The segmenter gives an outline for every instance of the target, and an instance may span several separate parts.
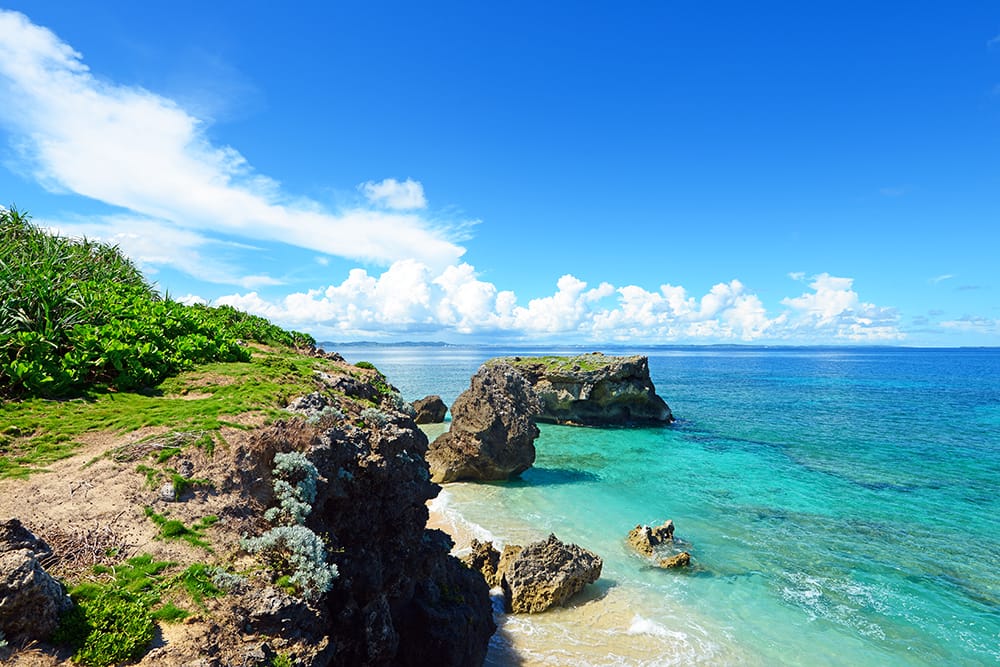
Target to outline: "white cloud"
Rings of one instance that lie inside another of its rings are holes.
[[[852,288],[852,280],[822,274],[813,278],[810,292],[782,301],[788,309],[770,317],[760,299],[737,280],[715,285],[701,298],[690,297],[683,287],[666,284],[654,292],[632,284],[618,288],[604,282],[593,288],[569,273],[560,278],[552,295],[530,300],[526,306],[518,305],[516,295],[479,279],[471,264],[453,265],[438,273],[420,262],[404,259],[377,276],[356,268],[338,285],[292,294],[277,301],[264,300],[257,292],[230,295],[217,300],[323,336],[356,337],[434,333],[483,334],[521,338],[547,338],[570,342],[611,340],[652,343],[737,341],[742,342],[876,342],[902,339],[895,311],[862,302]]]
[[[904,336],[899,330],[899,317],[895,309],[881,307],[861,301],[858,294],[853,289],[853,279],[833,276],[825,273],[814,276],[810,286],[814,292],[802,294],[798,297],[782,299],[782,304],[790,308],[785,319],[780,322],[788,337],[825,335],[856,342],[901,340]]]
[[[127,215],[121,215],[71,221],[36,221],[42,226],[65,236],[82,237],[115,244],[147,274],[157,274],[158,267],[170,266],[206,282],[235,285],[250,289],[284,284],[282,280],[263,275],[248,275],[240,268],[214,256],[208,257],[200,250],[220,243],[192,230],[183,229],[162,221]]]
[[[952,274],[943,274],[929,279],[930,284],[938,284],[946,280],[956,277]]]
[[[392,178],[388,178],[378,183],[368,181],[359,187],[370,202],[397,210],[424,209],[427,205],[422,184],[409,178],[402,182]]]
[[[256,173],[235,149],[210,143],[203,122],[169,99],[141,88],[113,85],[92,75],[79,54],[46,28],[36,26],[20,13],[0,10],[0,98],[0,122],[10,133],[22,165],[50,190],[82,195],[179,228],[203,230],[295,245],[331,255],[384,264],[412,256],[438,268],[454,263],[465,251],[447,238],[445,227],[423,216],[398,210],[425,205],[421,184],[414,181],[372,183],[381,203],[393,210],[355,208],[327,213],[317,203],[286,196],[277,182]]]

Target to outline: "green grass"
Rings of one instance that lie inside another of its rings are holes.
[[[147,517],[160,528],[159,538],[167,540],[182,540],[194,546],[199,547],[211,552],[212,550],[209,544],[204,538],[204,531],[219,520],[216,515],[208,515],[189,527],[184,525],[180,520],[170,519],[165,515],[157,514],[152,508],[147,506],[144,511]]]
[[[177,563],[153,560],[151,555],[146,554],[128,560],[114,567],[94,566],[93,573],[97,580],[80,583],[69,590],[75,606],[62,617],[60,626],[52,638],[54,643],[74,649],[73,661],[87,666],[104,667],[138,659],[146,652],[155,634],[155,621],[176,622],[190,615],[191,611],[178,606],[179,596],[190,599],[196,607],[205,610],[205,599],[224,595],[224,591],[211,582],[218,569],[204,564],[194,564],[176,573]]]
[[[585,354],[573,356],[557,356],[553,355],[536,357],[507,357],[491,359],[486,363],[506,363],[515,367],[537,368],[541,369],[546,373],[561,373],[586,372],[601,370],[612,363],[613,357],[596,354]]]
[[[144,427],[167,426],[178,432],[202,432],[192,444],[211,452],[223,426],[243,427],[226,419],[248,413],[258,414],[265,422],[288,415],[282,410],[290,399],[314,391],[317,387],[312,371],[328,367],[329,362],[288,351],[261,350],[256,352],[250,362],[208,364],[168,379],[147,394],[92,391],[87,397],[68,400],[28,399],[18,402],[0,403],[0,424],[5,425],[0,435],[0,478],[11,477],[23,478],[58,460],[72,455],[81,444],[78,439],[88,432],[105,431],[123,435]],[[183,398],[192,394],[200,398]]]

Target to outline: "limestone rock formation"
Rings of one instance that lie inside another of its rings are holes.
[[[443,423],[448,407],[438,395],[430,395],[414,401],[412,405],[416,414],[414,419],[417,424],[422,424]]]
[[[595,582],[600,576],[603,563],[599,556],[576,545],[563,543],[551,534],[547,539],[527,545],[512,559],[503,572],[502,580],[505,602],[508,611],[515,613],[535,613],[543,611],[554,605],[561,605],[578,592],[587,584]]]
[[[627,537],[628,544],[639,553],[647,557],[652,557],[655,548],[662,544],[673,540],[674,526],[672,520],[668,520],[660,526],[652,527],[645,525],[638,525],[630,531]]]
[[[691,558],[689,552],[681,552],[673,556],[659,560],[658,567],[666,569],[676,568],[689,566]]]
[[[58,626],[60,614],[73,605],[60,584],[45,571],[39,560],[51,555],[51,550],[45,542],[37,538],[21,525],[17,519],[12,519],[0,524],[0,631],[10,643],[18,644],[31,640],[46,639]]]
[[[358,428],[352,415],[333,428],[320,428],[297,419],[277,422],[254,433],[244,452],[234,456],[237,465],[223,491],[235,489],[265,507],[273,504],[268,476],[275,451],[303,451],[318,470],[320,479],[307,526],[322,537],[340,573],[310,618],[309,608],[276,594],[247,605],[247,618],[256,631],[279,632],[309,645],[326,645],[323,661],[313,663],[380,667],[416,665],[434,655],[434,664],[456,667],[482,664],[494,627],[487,583],[449,554],[453,543],[443,532],[425,529],[428,516],[426,501],[436,496],[440,488],[430,482],[425,457],[427,438],[404,413],[393,412],[388,397],[380,406],[390,420],[378,429]]]
[[[499,566],[501,554],[494,546],[491,541],[481,542],[477,539],[473,539],[471,543],[471,552],[460,560],[471,569],[482,573],[487,584],[492,588],[500,585],[502,577],[502,571]]]
[[[452,422],[450,430],[438,437],[430,447],[427,456],[432,480],[439,483],[463,480],[501,480],[516,476],[531,466],[535,458],[534,440],[540,433],[533,420],[540,408],[537,396],[522,374],[509,365],[501,363],[484,364],[471,379],[470,388],[458,397],[452,407]]]
[[[650,378],[647,357],[638,355],[628,356],[609,356],[597,352],[573,357],[516,357],[496,359],[486,363],[511,365],[523,374],[538,395],[541,402],[541,412],[535,419],[541,422],[597,426],[614,425],[654,425],[672,422],[673,418],[670,408],[657,394]]]

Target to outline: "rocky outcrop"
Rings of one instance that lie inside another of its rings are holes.
[[[71,607],[72,603],[60,583],[48,574],[39,561],[53,554],[45,542],[37,538],[15,518],[0,524],[0,633],[11,643],[17,645],[32,640],[46,639],[58,626],[60,614]]]
[[[441,489],[430,481],[426,461],[427,439],[408,415],[394,408],[392,397],[386,397],[378,407],[386,421],[377,428],[359,428],[354,405],[340,404],[347,414],[332,429],[297,419],[278,422],[255,433],[242,453],[235,455],[236,469],[222,491],[238,491],[264,507],[273,505],[269,468],[276,452],[303,451],[319,472],[316,497],[305,525],[323,538],[330,559],[340,571],[329,592],[311,607],[279,593],[248,602],[245,616],[255,631],[291,637],[305,645],[326,646],[320,664],[379,666],[423,664],[432,655],[435,663],[454,667],[482,664],[494,627],[487,583],[449,554],[453,545],[449,537],[440,531],[426,529],[428,514],[426,503]]]
[[[659,526],[653,527],[645,525],[638,525],[630,531],[627,537],[628,544],[639,553],[647,557],[653,557],[654,549],[662,544],[673,541],[674,525],[672,520],[668,520]]]
[[[534,440],[540,434],[533,418],[539,413],[540,407],[537,395],[522,374],[507,364],[493,363],[482,366],[472,378],[468,389],[458,397],[452,407],[452,421],[450,430],[437,438],[432,444],[427,454],[432,480],[436,482],[447,482],[463,480],[501,480],[516,476],[531,466],[535,458]]]
[[[673,418],[670,408],[657,394],[650,378],[647,357],[638,355],[628,356],[608,356],[597,352],[573,357],[514,357],[491,360],[488,364],[511,365],[524,375],[541,400],[541,412],[535,419],[541,422],[597,426],[614,425],[654,425],[672,422]]]
[[[599,556],[576,545],[563,543],[551,534],[547,539],[527,545],[511,559],[501,577],[506,609],[514,613],[535,613],[543,611],[554,605],[564,604],[569,598],[600,577],[603,563]]]
[[[441,423],[444,421],[448,407],[438,395],[429,395],[412,403],[415,413],[414,421],[418,424],[424,424]]]

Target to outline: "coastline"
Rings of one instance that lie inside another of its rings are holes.
[[[719,641],[720,637],[692,621],[689,611],[676,604],[674,618],[684,619],[682,628],[656,614],[659,620],[643,614],[641,609],[655,607],[658,603],[649,592],[623,585],[611,577],[603,576],[596,584],[589,586],[564,607],[553,608],[540,614],[508,614],[503,611],[502,596],[499,587],[491,591],[495,622],[498,628],[491,640],[484,665],[490,667],[558,665],[572,666],[625,665],[632,667],[658,667],[668,665],[707,664],[757,664],[756,660],[736,650],[730,641]],[[445,531],[456,542],[452,554],[458,556],[468,553],[472,539],[491,540],[500,546],[509,541],[525,541],[520,539],[506,540],[499,527],[497,532],[468,520],[455,507],[455,494],[475,495],[475,484],[457,483],[444,486],[439,496],[428,502],[429,517],[427,528]],[[521,525],[519,531],[541,535],[537,527]]]

